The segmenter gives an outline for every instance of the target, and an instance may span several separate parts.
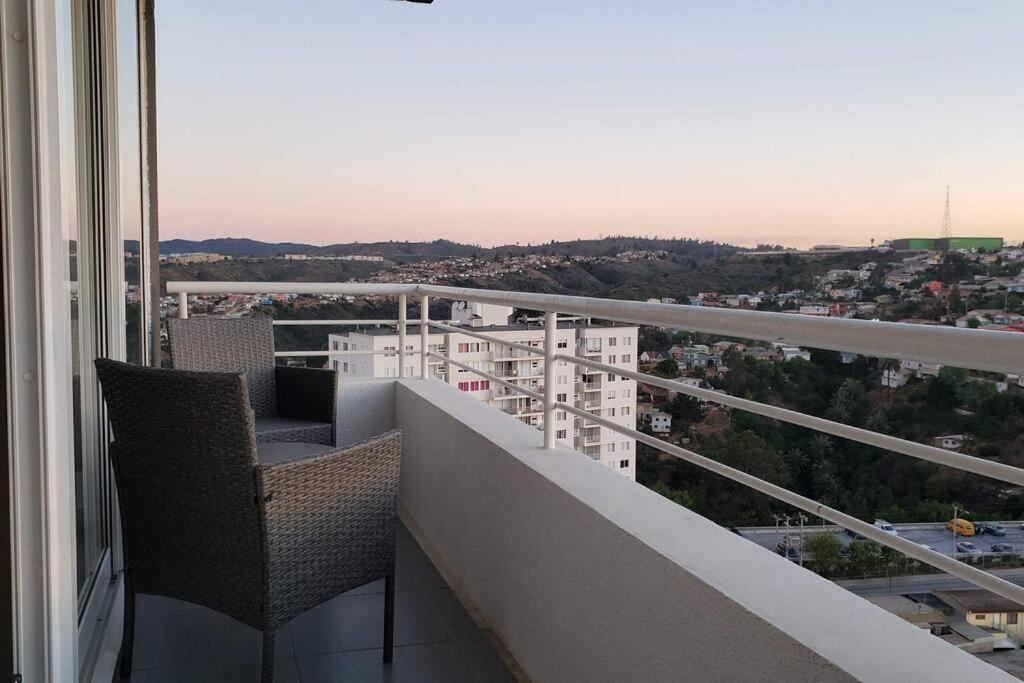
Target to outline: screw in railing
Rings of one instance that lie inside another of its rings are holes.
[[[555,410],[556,386],[555,373],[557,346],[557,312],[545,312],[544,321],[545,326],[544,349],[544,447],[552,450],[555,446],[556,427],[554,418]]]
[[[429,321],[429,297],[426,295],[422,295],[420,301],[420,345],[421,361],[420,365],[421,369],[420,374],[421,379],[428,379],[428,361]]]
[[[398,378],[405,378],[406,354],[407,298],[407,294],[400,294],[398,304],[398,330],[399,342],[398,359],[399,363]]]

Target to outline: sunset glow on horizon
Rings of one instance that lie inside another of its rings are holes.
[[[1024,62],[1024,7],[1015,2],[785,3],[588,2],[436,0],[433,5],[367,0],[312,0],[302,3],[177,0],[157,6],[161,238],[247,237],[260,240],[323,243],[443,239],[489,245],[625,235],[708,239],[748,246],[769,242],[804,248],[821,243],[858,244],[909,236],[939,236],[946,185],[952,186],[953,233],[1024,240],[1024,96],[1019,69]]]

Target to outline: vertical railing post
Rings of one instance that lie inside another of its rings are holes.
[[[557,312],[545,312],[544,363],[544,445],[545,449],[554,449],[556,440],[555,407],[556,388],[555,381],[555,357],[557,350]]]
[[[405,378],[406,349],[407,301],[407,294],[399,294],[398,313],[398,330],[399,340],[398,359],[399,365],[398,378]]]
[[[188,296],[187,292],[183,291],[179,293],[179,318],[184,319],[188,319]]]
[[[429,323],[429,297],[422,294],[420,302],[420,320],[421,370],[420,377],[423,379],[429,379],[428,369]]]

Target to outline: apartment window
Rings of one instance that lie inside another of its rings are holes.
[[[622,361],[623,363],[627,363],[631,362],[631,356],[628,354],[623,354],[622,357]]]
[[[383,349],[385,351],[396,351],[398,347],[391,345],[393,346],[384,346]]]
[[[557,348],[563,349],[568,348],[568,340],[566,339],[560,339],[562,340],[558,340],[556,344]]]
[[[407,377],[411,377],[415,375],[415,366],[407,366],[406,369],[405,376]]]
[[[459,390],[464,391],[464,392],[469,391],[470,383],[468,382],[459,382],[457,386]]]
[[[347,342],[343,342],[342,346],[342,350],[349,350],[349,343]]]
[[[556,411],[555,414],[555,419],[558,421],[565,421],[567,418],[567,412],[565,411]]]
[[[461,353],[468,353],[469,351],[469,344],[467,343],[459,343],[458,346],[458,352]]]
[[[620,469],[628,468],[629,466],[629,459],[619,460],[619,465]]]
[[[613,442],[607,444],[607,448],[608,452],[615,452],[616,450],[616,444]]]
[[[387,377],[395,377],[397,376],[397,372],[396,368],[385,368],[384,371],[384,376]]]
[[[564,385],[568,383],[568,377],[565,375],[561,375],[556,377],[556,384],[560,385]]]
[[[612,337],[608,339],[608,346],[616,346],[618,340],[614,337]]]
[[[332,342],[332,349],[335,350],[339,350],[339,342],[335,340],[335,341]]]
[[[413,351],[414,349],[413,345],[406,345],[406,351]]]
[[[564,367],[567,365],[567,361],[562,360],[558,360],[557,362],[557,366],[560,367]]]
[[[614,417],[616,414],[616,409],[615,407],[612,407],[608,408],[607,416],[610,417]]]
[[[625,406],[621,408],[621,415],[626,416],[630,415],[631,413],[631,407],[627,406]]]
[[[334,362],[333,360],[333,369],[336,371],[340,370],[339,369],[339,361],[335,360]]]
[[[343,362],[342,365],[342,369],[344,373],[348,373],[349,371],[349,363],[347,362]]]
[[[616,397],[616,391],[614,390],[609,390],[607,393],[607,398],[610,399],[615,399]]]
[[[612,374],[609,374],[607,377],[607,381],[609,382],[613,382],[616,381],[616,376]]]
[[[1014,612],[1005,614],[1006,620],[1006,625],[1016,625],[1018,622],[1018,613]]]
[[[623,345],[627,346],[631,345],[631,337],[623,337],[622,342],[623,340]]]
[[[631,446],[630,442],[626,441],[621,443],[621,450],[626,451],[631,450]]]
[[[560,393],[556,394],[556,402],[566,403],[567,399],[567,394],[565,393]]]
[[[608,362],[609,364],[613,364],[617,363],[617,356],[615,355],[610,355],[608,358]]]
[[[478,381],[472,381],[470,384],[470,390],[473,391],[479,391],[480,389],[480,382]]]
[[[631,389],[622,389],[622,397],[625,398],[630,398],[631,396]]]
[[[558,429],[560,430],[556,430],[556,438],[559,439],[563,439],[567,438],[567,430],[565,429]]]

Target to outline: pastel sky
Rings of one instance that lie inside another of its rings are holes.
[[[804,1],[567,0],[436,0],[432,6],[382,0],[175,0],[157,3],[161,219],[163,238],[241,236],[272,241],[336,242],[443,238],[486,245],[620,234],[709,238],[747,245],[768,242],[799,246],[938,234],[946,184],[952,185],[954,233],[1024,239],[1024,8],[1019,0]]]

